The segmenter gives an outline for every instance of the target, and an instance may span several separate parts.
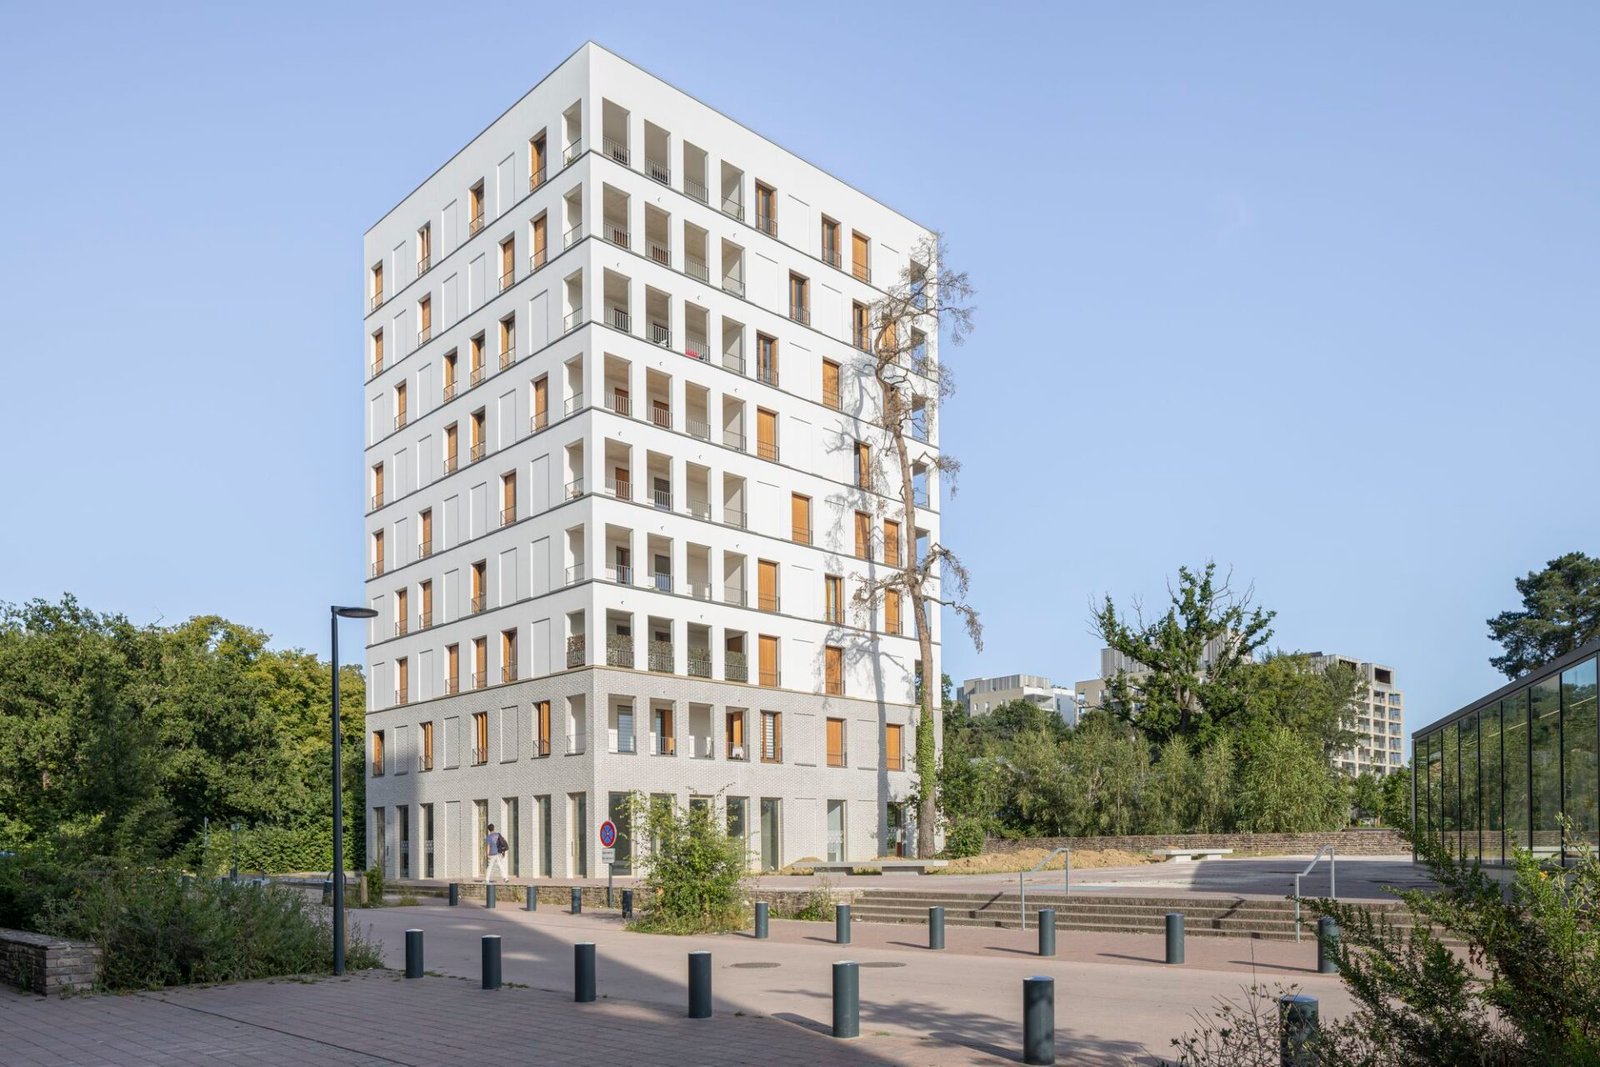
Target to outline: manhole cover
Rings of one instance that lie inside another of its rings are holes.
[[[904,962],[881,961],[860,962],[859,966],[863,968],[897,968],[906,966]]]
[[[752,969],[760,969],[775,968],[781,965],[775,962],[761,962],[747,962],[735,963],[730,966],[735,968]]]

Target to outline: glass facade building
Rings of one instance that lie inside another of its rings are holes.
[[[1436,836],[1460,856],[1489,865],[1508,865],[1516,848],[1530,849],[1537,858],[1558,860],[1572,855],[1580,841],[1594,849],[1600,839],[1600,777],[1597,773],[1600,732],[1596,694],[1600,640],[1553,661],[1413,735],[1413,810],[1419,831]],[[1563,841],[1562,816],[1570,821],[1570,836]]]

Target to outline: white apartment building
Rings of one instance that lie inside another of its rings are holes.
[[[870,306],[908,269],[929,231],[601,47],[586,43],[382,218],[364,237],[368,600],[376,611],[368,644],[368,849],[392,877],[470,878],[481,871],[485,824],[506,833],[514,876],[601,877],[597,824],[619,820],[618,873],[637,858],[624,816],[630,795],[712,806],[748,844],[753,868],[774,869],[800,858],[854,859],[894,853],[907,837],[917,649],[908,607],[891,595],[866,608],[851,602],[864,583],[938,533],[937,424],[919,424],[919,530],[902,529],[898,505],[872,473],[888,440],[871,420],[879,400],[864,353]]]
[[[1059,714],[1067,725],[1076,727],[1080,714],[1080,708],[1076,694],[1072,688],[1054,684],[1045,676],[1015,675],[967,679],[961,685],[957,699],[970,715],[985,715],[1004,704],[1016,701],[1024,701]]]
[[[1403,693],[1395,687],[1394,671],[1391,667],[1347,657],[1318,652],[1311,654],[1311,661],[1319,670],[1338,662],[1365,677],[1367,692],[1352,708],[1352,727],[1359,737],[1355,747],[1334,757],[1335,765],[1353,776],[1369,772],[1382,776],[1403,767]]]

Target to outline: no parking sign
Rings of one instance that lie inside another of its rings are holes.
[[[608,866],[614,862],[615,853],[614,848],[617,837],[617,829],[614,823],[608,819],[599,826],[599,838],[602,848],[600,861]]]

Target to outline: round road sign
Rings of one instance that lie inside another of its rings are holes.
[[[615,825],[612,821],[608,819],[601,824],[599,828],[599,839],[602,846],[606,848],[610,848],[614,846],[617,836],[617,830]]]

